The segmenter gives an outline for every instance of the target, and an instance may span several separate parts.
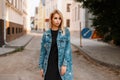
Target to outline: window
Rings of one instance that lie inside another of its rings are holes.
[[[7,33],[9,36],[10,32],[10,27],[8,27],[7,29]]]
[[[38,14],[38,7],[36,7],[36,14]]]
[[[70,5],[72,4],[67,4],[67,12],[70,12]]]
[[[14,34],[14,27],[12,27],[12,34]]]
[[[67,27],[70,27],[70,19],[67,19],[66,22]]]

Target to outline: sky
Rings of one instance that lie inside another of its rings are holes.
[[[29,3],[30,1],[29,7],[30,5],[29,13],[30,11],[30,16],[34,16],[35,11],[35,7],[39,6],[39,4],[40,0],[30,0]]]

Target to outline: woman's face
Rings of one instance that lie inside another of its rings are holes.
[[[58,27],[60,26],[62,20],[61,19],[60,15],[56,13],[53,15],[52,21],[52,25]]]

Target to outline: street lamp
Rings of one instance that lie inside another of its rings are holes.
[[[80,47],[82,47],[82,39],[81,28],[81,21],[80,23]]]

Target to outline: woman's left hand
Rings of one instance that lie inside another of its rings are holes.
[[[62,66],[61,69],[60,75],[61,73],[62,77],[66,72],[67,67],[66,66]]]

